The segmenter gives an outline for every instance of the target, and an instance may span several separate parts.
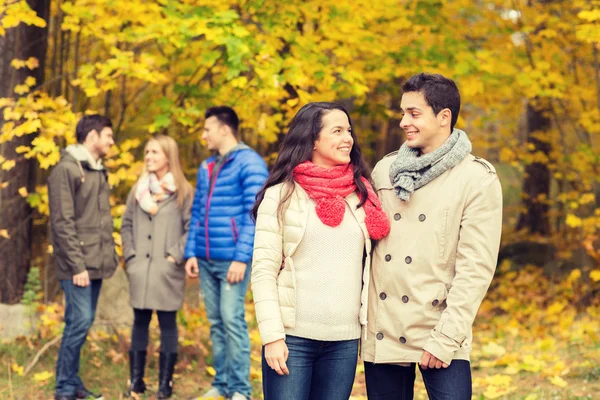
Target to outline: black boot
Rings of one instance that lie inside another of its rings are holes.
[[[144,374],[146,359],[146,351],[129,351],[130,367],[130,380],[128,389],[125,393],[125,397],[130,397],[132,393],[138,394],[142,394],[145,392],[146,388],[144,381]]]
[[[173,383],[172,379],[175,365],[177,360],[177,353],[166,353],[160,352],[159,369],[159,388],[157,396],[157,399],[167,399],[171,397],[172,393],[172,389]]]

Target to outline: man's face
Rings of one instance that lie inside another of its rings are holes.
[[[201,137],[206,143],[207,148],[211,151],[218,151],[225,137],[224,127],[220,122],[215,116],[210,116],[212,117],[207,118],[204,125],[204,129],[203,133]]]
[[[404,114],[399,126],[405,131],[407,139],[406,143],[409,148],[421,150],[421,154],[426,154],[435,150],[443,144],[448,138],[451,113],[448,109],[441,110],[436,117],[432,108],[427,103],[424,96],[421,92],[407,92],[403,94],[401,102],[401,110]]]
[[[95,130],[89,133],[87,140],[90,140],[93,148],[98,155],[102,158],[106,156],[109,153],[110,149],[114,144],[113,136],[113,132],[112,128],[108,127],[104,127],[99,133]]]

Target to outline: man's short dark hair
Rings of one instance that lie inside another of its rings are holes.
[[[78,143],[84,143],[89,133],[94,129],[99,135],[103,128],[107,127],[112,128],[112,122],[108,117],[97,114],[91,115],[86,115],[80,119],[76,127],[76,138]]]
[[[235,137],[237,135],[239,124],[239,119],[235,111],[231,107],[225,106],[216,106],[207,109],[205,113],[205,118],[207,119],[214,116],[219,122],[228,126],[232,131]]]
[[[460,107],[460,96],[458,88],[454,81],[439,74],[420,73],[409,78],[402,87],[402,92],[418,92],[422,93],[428,105],[432,107],[434,114],[438,115],[440,111],[446,108],[450,109],[452,114],[451,123],[451,131],[453,130],[459,115]]]

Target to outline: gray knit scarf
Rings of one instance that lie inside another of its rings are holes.
[[[472,151],[472,145],[465,132],[455,128],[452,133],[444,144],[434,151],[428,154],[420,155],[420,149],[410,149],[405,142],[399,150],[396,158],[392,164],[389,171],[391,183],[395,187],[397,197],[403,201],[408,201],[412,193],[425,185],[446,171],[452,168],[465,158]]]

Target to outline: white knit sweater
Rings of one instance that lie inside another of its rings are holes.
[[[363,263],[364,239],[359,223],[346,204],[346,210],[342,223],[336,227],[327,226],[320,221],[316,213],[314,201],[309,200],[308,215],[305,233],[296,251],[294,258],[296,273],[296,327],[286,329],[286,334],[315,340],[334,341],[356,339],[360,337],[361,329],[359,318]]]

